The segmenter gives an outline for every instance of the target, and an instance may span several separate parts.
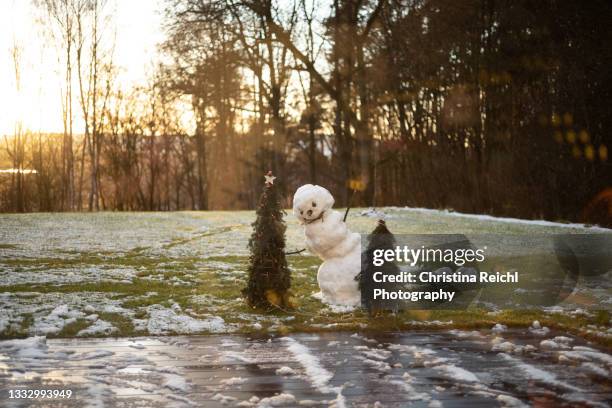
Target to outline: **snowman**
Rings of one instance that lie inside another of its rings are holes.
[[[340,213],[332,209],[334,198],[328,190],[318,185],[307,184],[300,187],[296,192],[293,199],[293,212],[303,226],[307,248],[323,260],[318,270],[317,279],[321,292],[322,300],[326,303],[344,306],[357,306],[360,302],[360,294],[355,277],[359,274],[361,267],[361,240],[359,234],[351,232],[347,227]]]

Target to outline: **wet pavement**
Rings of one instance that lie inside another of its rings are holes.
[[[284,337],[206,336],[186,336],[106,339],[55,339],[33,338],[0,342],[0,405],[12,407],[31,406],[59,407],[106,406],[128,407],[207,406],[394,406],[451,407],[530,406],[608,406],[612,400],[612,355],[582,340],[552,332],[538,333],[524,329],[494,333],[490,331],[462,331],[367,334],[345,333],[296,334]],[[72,390],[71,398],[10,399],[10,390],[42,390]]]

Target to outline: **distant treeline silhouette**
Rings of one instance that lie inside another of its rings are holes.
[[[66,130],[62,135],[46,135],[19,130],[5,138],[0,164],[5,168],[34,169],[36,173],[0,173],[0,208],[5,211],[253,209],[268,169],[277,176],[287,203],[296,187],[307,182],[324,185],[335,193],[338,205],[382,206],[387,205],[451,208],[461,211],[519,217],[579,221],[612,225],[612,171],[608,150],[612,145],[611,82],[612,48],[604,39],[612,38],[612,10],[607,1],[595,0],[584,3],[553,0],[385,0],[282,1],[166,0],[160,63],[147,88],[121,89],[113,81],[116,71],[98,36],[85,36],[86,57],[75,52],[79,37],[66,22],[86,21],[86,30],[100,30],[97,21],[105,2],[89,0],[93,7],[62,9],[72,2],[47,0],[50,28],[63,31],[67,51],[64,63],[67,81],[85,78],[85,90],[74,90],[74,100],[63,100]],[[185,131],[179,101],[191,108],[196,130]],[[88,128],[72,130],[72,116],[83,115]],[[78,76],[92,67],[98,76]]]

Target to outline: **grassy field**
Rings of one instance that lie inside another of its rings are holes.
[[[585,336],[607,345],[612,345],[609,305],[598,304],[588,292],[582,291],[562,307],[527,311],[488,311],[476,308],[465,311],[408,311],[371,317],[359,310],[344,312],[328,307],[312,296],[317,291],[316,272],[321,260],[304,254],[288,257],[292,273],[292,291],[297,302],[296,309],[263,313],[246,306],[240,293],[245,284],[248,253],[246,246],[254,217],[254,212],[180,212],[176,213],[116,213],[0,215],[0,323],[0,338],[46,335],[50,337],[99,336],[118,336],[195,333],[280,333],[334,330],[398,330],[439,327],[488,328],[498,323],[510,326],[530,326],[535,319],[546,326]],[[379,216],[385,217],[390,228],[396,234],[404,233],[525,234],[580,233],[596,231],[582,226],[465,216],[460,214],[414,209],[387,208],[377,212],[353,209],[347,223],[354,231],[366,233],[373,229]],[[303,248],[300,227],[288,213],[287,250]],[[610,289],[606,287],[603,296],[610,299]]]

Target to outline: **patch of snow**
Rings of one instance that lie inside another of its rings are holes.
[[[481,383],[477,376],[473,373],[460,367],[458,367],[452,364],[442,364],[433,368],[440,372],[446,377],[454,381],[472,383]]]
[[[424,392],[417,392],[414,387],[410,384],[411,380],[397,379],[396,380],[395,376],[385,376],[383,379],[385,385],[389,384],[398,387],[407,398],[408,400],[413,401],[419,401],[417,400],[426,401],[431,401],[431,396]]]
[[[557,379],[555,374],[538,368],[530,364],[524,362],[516,358],[504,353],[500,353],[499,355],[518,369],[529,379],[537,381],[574,392],[580,392],[584,391],[577,387]]]
[[[500,324],[498,323],[494,325],[491,330],[494,333],[501,333],[507,330],[507,326],[502,324]]]
[[[368,338],[357,333],[355,333],[350,336],[352,338],[358,339],[365,342],[372,343],[378,343],[378,341],[373,339]]]
[[[133,279],[136,275],[137,271],[129,267],[118,267],[110,268],[97,265],[91,266],[70,267],[58,268],[46,268],[42,271],[37,267],[26,269],[22,268],[16,269],[12,268],[8,268],[4,270],[0,269],[0,280],[6,285],[25,285],[58,284],[80,283],[91,282],[123,282],[132,283]]]
[[[401,353],[412,353],[413,357],[421,359],[427,356],[431,356],[437,354],[431,349],[412,345],[396,344],[390,344],[388,347],[389,349],[397,351]]]
[[[361,350],[361,352],[365,357],[376,360],[386,360],[390,357],[392,353],[390,351],[382,349],[374,349],[365,347],[367,348],[363,350]]]
[[[75,309],[71,309],[67,304],[61,304],[53,309],[50,314],[41,318],[36,318],[31,330],[33,332],[37,334],[57,334],[67,325],[76,322],[77,318],[85,317],[85,314]]]
[[[8,318],[6,317],[0,317],[0,333],[7,329],[10,323]]]
[[[75,359],[86,360],[92,360],[101,358],[105,358],[113,355],[114,353],[112,351],[106,350],[96,350],[92,351],[89,351],[75,356]]]
[[[554,350],[556,350],[568,347],[564,345],[553,340],[547,339],[549,340],[542,340],[539,345],[541,349]]]
[[[574,346],[571,351],[561,351],[560,354],[566,357],[571,360],[580,361],[594,361],[609,365],[612,365],[612,356],[608,354],[598,351],[589,347],[581,346]]]
[[[279,368],[274,372],[278,375],[284,376],[288,376],[295,375],[295,371],[291,368],[287,366],[284,366]]]
[[[445,326],[452,325],[453,321],[452,320],[446,321],[435,320],[429,321],[425,320],[425,321],[412,320],[408,322],[410,325],[419,326]]]
[[[292,394],[288,393],[281,393],[281,394],[261,399],[257,405],[257,407],[262,408],[275,407],[290,406],[294,406],[296,402],[296,398]]]
[[[579,366],[583,369],[589,372],[605,378],[610,378],[610,371],[594,363],[590,362],[584,362]]]
[[[500,402],[500,403],[502,407],[513,408],[526,408],[529,406],[520,400],[516,398],[509,395],[503,394],[499,394],[496,399]]]
[[[244,353],[232,351],[228,351],[223,353],[223,360],[238,361],[249,364],[253,364],[257,362],[257,360],[247,356]]]
[[[88,328],[80,330],[77,334],[77,336],[106,335],[109,335],[117,331],[117,328],[110,323],[101,319],[98,319],[91,325]]]
[[[518,354],[534,352],[537,348],[529,344],[525,345],[518,345],[511,342],[505,340],[501,337],[495,337],[491,342],[492,346],[491,350],[493,351],[500,352]]]
[[[476,330],[472,331],[466,331],[455,329],[449,331],[450,334],[459,338],[480,337],[482,337],[482,334]]]
[[[449,362],[451,360],[450,359],[443,357],[436,357],[432,359],[424,361],[423,364],[426,367],[432,367]]]
[[[374,208],[369,208],[365,210],[364,210],[359,213],[359,215],[363,217],[367,217],[379,219],[385,219],[394,218],[394,215],[388,214],[382,210],[378,210]]]
[[[544,336],[548,334],[550,330],[548,327],[542,326],[538,320],[535,320],[532,324],[530,328],[528,329],[530,333],[540,336]]]
[[[345,399],[342,393],[342,387],[332,387],[329,383],[333,376],[333,374],[324,368],[317,357],[311,353],[307,347],[290,337],[283,337],[281,340],[286,344],[288,349],[302,366],[310,383],[322,393],[336,393],[335,403],[337,408],[345,408]]]
[[[204,332],[216,333],[228,331],[228,328],[222,318],[214,316],[203,320],[194,318],[190,316],[182,314],[177,314],[175,310],[158,305],[148,306],[149,316],[147,327],[150,334],[164,334],[173,333],[182,334]]]
[[[611,230],[607,228],[595,226],[588,226],[584,224],[574,223],[561,223],[542,220],[531,220],[503,217],[497,217],[488,215],[463,213],[447,210],[441,210],[413,207],[404,207],[403,210],[427,214],[453,216],[451,217],[474,219],[482,221],[506,223],[550,227],[581,229],[586,229],[590,231],[597,231],[610,232]]]
[[[172,390],[185,392],[189,391],[189,386],[183,376],[175,374],[165,374],[165,378],[163,382],[163,386]]]
[[[346,305],[339,305],[330,303],[326,303],[324,302],[327,306],[330,312],[336,314],[340,314],[349,313],[353,311],[357,308],[356,306]]]
[[[238,385],[244,384],[246,381],[247,380],[241,377],[233,377],[231,378],[225,379],[220,381],[220,383],[227,386]]]
[[[231,403],[237,400],[235,397],[224,395],[220,393],[216,393],[210,398],[214,401],[217,401],[224,405],[230,404]]]
[[[5,354],[22,358],[37,359],[41,359],[47,357],[47,351],[46,336],[35,336],[22,339],[9,340],[0,342],[0,350],[4,352]]]
[[[306,400],[302,400],[298,401],[298,405],[301,406],[310,407],[324,405],[328,405],[329,403],[328,401],[324,400],[314,400],[304,399]]]
[[[572,338],[564,336],[557,336],[553,338],[553,342],[554,341],[560,344],[567,345],[568,345],[574,341]]]
[[[362,361],[363,363],[372,368],[382,372],[387,372],[391,371],[391,366],[386,362],[385,361],[373,360],[363,356],[358,355],[354,357]]]
[[[508,353],[512,353],[515,349],[516,345],[511,342],[507,341],[503,341],[505,342],[500,342],[493,345],[491,349],[493,351],[500,351]]]

